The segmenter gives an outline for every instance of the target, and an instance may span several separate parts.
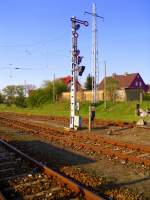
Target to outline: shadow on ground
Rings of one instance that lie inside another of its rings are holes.
[[[25,153],[29,155],[40,162],[42,162],[47,165],[54,168],[59,168],[65,166],[72,166],[91,163],[97,162],[94,160],[89,158],[82,155],[80,155],[71,151],[67,150],[64,149],[51,144],[36,140],[34,141],[12,141],[9,143],[15,146],[15,147],[19,149]]]
[[[60,168],[64,166],[72,166],[82,164],[92,163],[96,161],[93,160],[88,158],[69,151],[55,146],[41,141],[36,140],[32,141],[15,141],[13,140],[8,143],[14,146],[21,151],[25,153],[38,161],[52,168],[56,171],[59,171]],[[11,182],[11,176],[12,177],[14,177],[14,173],[10,174],[6,174],[4,178],[0,173],[0,190],[4,195],[7,199],[23,199],[22,193],[15,189],[15,188]],[[15,169],[17,169],[15,173],[15,178],[12,179],[16,179],[16,178],[19,174],[19,179],[22,177],[25,172],[21,170],[21,166],[15,165]],[[26,172],[26,173],[28,177],[28,173],[30,174],[34,174],[39,173],[39,170],[38,170],[34,167],[32,172],[32,169]],[[8,181],[5,180],[8,179]]]

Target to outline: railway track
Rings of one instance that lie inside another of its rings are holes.
[[[104,199],[87,190],[73,182],[63,176],[41,164],[27,155],[22,152],[6,142],[0,139],[0,196],[0,200],[58,200],[65,200],[69,199],[74,200],[82,200],[80,199],[89,200],[101,200]]]
[[[29,114],[31,115],[23,114],[11,113],[7,112],[6,115],[8,116],[12,116],[18,118],[20,118],[20,116],[24,119],[28,119],[29,116],[30,118],[31,119],[43,121],[54,121],[59,122],[57,121],[65,123],[67,126],[69,123],[69,118],[65,117],[57,116],[49,116],[37,115]],[[94,125],[98,125],[113,126],[124,127],[129,128],[133,128],[135,125],[135,123],[129,122],[117,121],[107,120],[95,119],[94,123],[96,124]],[[83,118],[83,123],[87,124],[88,126],[88,122],[89,123],[87,118]],[[3,112],[2,114],[4,114]]]
[[[52,128],[44,125],[44,126],[31,122],[22,119],[14,118],[10,116],[6,117],[7,116],[2,116],[0,115],[1,122],[2,122],[11,127],[14,128],[18,129],[25,132],[29,132],[31,133],[47,139],[51,142],[55,144],[62,145],[66,147],[69,147],[75,150],[83,152],[89,155],[93,155],[97,157],[101,154],[108,156],[112,158],[127,162],[132,162],[132,163],[145,165],[146,167],[150,167],[150,147],[145,145],[140,145],[109,139],[96,134],[88,134],[90,133],[84,134],[71,132],[71,133],[66,132],[63,130],[56,128]]]

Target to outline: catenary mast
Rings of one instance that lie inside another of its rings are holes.
[[[92,8],[92,13],[89,12],[85,12],[85,14],[89,14],[92,15],[92,102],[94,105],[97,101],[97,97],[96,95],[97,91],[97,87],[99,79],[99,74],[98,57],[98,46],[97,31],[98,33],[97,26],[97,18],[102,18],[104,21],[104,18],[98,15],[97,16],[96,9],[96,5],[94,2]]]

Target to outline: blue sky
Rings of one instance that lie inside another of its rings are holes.
[[[89,20],[90,25],[86,28],[81,28],[79,32],[79,48],[83,57],[84,55],[83,63],[87,67],[82,78],[81,77],[81,82],[83,82],[88,74],[91,73],[91,52],[92,36],[91,27],[92,21],[90,16],[83,16],[84,11],[88,11],[91,12],[93,1],[97,5],[97,13],[105,18],[104,23],[98,19],[99,58],[100,80],[103,76],[104,72],[104,60],[107,60],[107,70],[109,75],[115,72],[119,74],[126,72],[139,72],[142,76],[146,83],[150,83],[149,69],[150,65],[150,0],[94,0],[96,1],[86,0],[77,0],[73,1],[69,0],[1,0],[0,4],[0,89],[9,84],[24,84],[25,79],[29,83],[40,86],[44,80],[52,79],[54,72],[56,77],[61,77],[70,74],[71,66],[70,68],[71,27],[70,17],[75,16],[81,19]],[[19,67],[23,70],[14,70],[15,67]]]

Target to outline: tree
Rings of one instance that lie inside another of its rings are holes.
[[[16,96],[23,97],[21,96],[25,96],[24,91],[25,89],[23,85],[19,85],[15,86],[15,92]]]
[[[0,91],[0,104],[4,103],[4,97],[2,93]]]
[[[33,107],[37,107],[47,102],[51,102],[52,100],[52,91],[44,88],[40,88],[32,91],[31,92],[27,100],[29,106]]]
[[[24,91],[24,86],[22,85],[10,85],[6,86],[3,90],[4,95],[5,99],[5,102],[9,105],[13,104],[17,104],[15,105],[18,106],[25,107],[26,105],[26,103]]]
[[[39,106],[45,103],[49,102],[53,102],[54,98],[56,101],[61,96],[62,92],[68,91],[67,90],[67,88],[65,84],[62,80],[58,79],[59,80],[55,80],[55,82],[51,81],[44,81],[44,82],[41,88],[31,91],[30,95],[29,93],[28,101],[28,105],[33,107],[35,106]],[[55,94],[55,99],[54,97]]]
[[[15,100],[16,90],[14,85],[10,85],[6,86],[3,90],[3,91],[6,103],[9,105],[15,103]]]
[[[46,89],[48,89],[52,91],[52,98],[53,96],[54,95],[55,95],[55,99],[59,99],[62,94],[62,93],[67,91],[67,87],[65,83],[60,79],[56,79],[55,81],[44,81],[43,87]]]
[[[89,74],[86,79],[85,86],[86,90],[92,90],[92,76]]]
[[[107,77],[106,80],[106,97],[107,95],[109,99],[112,100],[113,100],[114,103],[115,100],[115,94],[117,90],[118,88],[119,90],[119,82],[111,77]]]
[[[30,92],[36,89],[36,86],[32,84],[27,84],[25,87],[25,96],[27,96],[31,93]]]
[[[22,85],[17,85],[15,89],[16,91],[15,102],[16,106],[22,107],[26,107],[27,106],[26,102],[25,91],[25,87]]]
[[[67,91],[67,87],[65,83],[61,80],[56,80],[55,82],[54,89],[56,96],[56,100],[60,98],[62,94],[62,93]]]

